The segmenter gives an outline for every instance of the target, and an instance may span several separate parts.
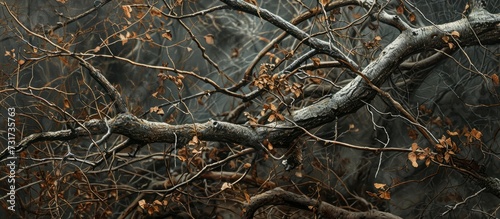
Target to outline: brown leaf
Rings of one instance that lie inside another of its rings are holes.
[[[204,36],[204,38],[207,44],[212,45],[214,45],[214,36],[212,34],[208,34]]]
[[[123,4],[122,9],[124,13],[125,17],[130,18],[131,18],[131,15],[132,9],[130,5],[124,5]]]
[[[269,151],[270,149],[270,151],[274,149],[273,145],[269,142],[268,141],[267,147]]]
[[[171,30],[166,30],[165,33],[164,32],[161,36],[166,39],[170,41],[172,40],[172,35],[170,31]]]
[[[318,67],[319,67],[320,63],[320,59],[316,57],[314,57],[310,59],[313,61],[313,66]]]
[[[445,43],[448,43],[450,38],[448,38],[450,37],[446,35],[441,38]]]
[[[122,45],[125,45],[128,41],[129,40],[125,37],[126,36],[120,33],[119,36],[120,40],[122,41]]]
[[[146,205],[146,201],[143,199],[138,202],[139,206],[143,209],[145,209]]]
[[[162,17],[162,13],[160,9],[156,8],[153,8],[150,13],[151,13],[152,16],[161,17]]]
[[[498,75],[497,74],[493,74],[491,77],[492,80],[494,85],[497,86],[499,86],[500,84],[500,80]]]
[[[66,0],[56,0],[56,1],[61,3],[64,4],[68,1]]]
[[[372,197],[377,197],[379,196],[375,193],[368,191],[366,191],[367,194]]]
[[[417,143],[412,143],[412,147],[411,145],[412,149],[412,152],[415,152],[419,147]]]
[[[460,37],[460,33],[457,31],[452,31],[451,34],[454,38],[459,38]]]
[[[194,145],[199,143],[199,140],[197,136],[195,134],[192,139],[188,144],[190,145]]]
[[[18,64],[21,65],[22,65],[26,62],[25,61],[24,59],[20,59],[19,61],[18,59]]]
[[[480,140],[482,136],[482,133],[474,128],[473,128],[470,133],[472,137],[473,136],[476,140]]]
[[[409,14],[408,19],[409,17],[409,21],[412,23],[415,23],[416,19],[416,17],[414,13],[410,13],[412,14]]]
[[[234,160],[231,160],[228,164],[230,169],[235,169],[236,168],[236,164]]]
[[[391,198],[389,191],[381,191],[379,197],[386,200],[390,200]]]
[[[319,0],[320,4],[324,6],[330,3],[330,0],[320,0],[320,2]]]
[[[418,166],[417,160],[417,156],[414,152],[410,152],[408,155],[408,158],[411,162],[413,167],[417,168]]]
[[[245,163],[243,167],[246,169],[250,168],[252,165],[249,163]]]
[[[378,183],[374,183],[374,187],[377,189],[383,189],[386,185],[387,184]]]
[[[156,112],[158,115],[164,115],[164,112],[162,108],[158,108],[160,109]]]
[[[431,158],[427,158],[425,162],[425,164],[428,168],[429,167],[431,162]]]
[[[448,130],[447,129],[447,134],[451,136],[458,136],[458,132],[452,132]]]
[[[404,13],[404,8],[403,4],[400,4],[397,8],[397,14],[401,14],[400,15]]]
[[[245,199],[247,203],[250,203],[250,196],[247,191],[244,191],[244,193]]]
[[[268,122],[273,122],[274,121],[276,117],[275,118],[275,114],[271,114],[268,118]]]
[[[68,99],[66,97],[63,102],[65,103],[63,103],[64,105],[65,110],[66,109],[70,108],[70,103]]]
[[[410,139],[415,140],[418,138],[418,132],[414,129],[409,129],[408,131],[408,135]]]

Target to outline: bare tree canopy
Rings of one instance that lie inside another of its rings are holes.
[[[0,161],[3,166],[0,178],[2,214],[5,218],[386,218],[500,218],[500,54],[500,2],[473,0],[300,0],[276,1],[238,0],[205,1],[161,0],[80,1],[72,0],[24,1],[0,0],[0,47],[4,54],[0,59],[0,97],[2,108]]]

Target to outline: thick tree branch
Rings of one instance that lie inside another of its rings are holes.
[[[366,212],[352,212],[332,205],[328,203],[313,199],[290,192],[284,190],[280,188],[274,189],[252,197],[250,203],[244,207],[244,218],[251,219],[259,208],[268,205],[284,205],[302,209],[314,212],[318,216],[322,218],[339,218],[352,219],[356,218],[377,219],[395,219],[400,217],[392,214],[372,209]]]
[[[243,1],[233,0],[220,0],[224,3],[232,7],[233,9],[246,12],[262,18],[263,19],[271,23],[277,27],[285,31],[296,38],[302,41],[307,45],[315,49],[320,53],[324,53],[329,55],[339,61],[354,67],[358,68],[357,64],[351,59],[345,55],[336,47],[329,43],[310,36],[310,35],[303,31],[301,29],[280,17],[263,8],[260,8],[250,4]]]

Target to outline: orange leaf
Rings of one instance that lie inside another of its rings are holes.
[[[448,135],[453,136],[458,136],[458,132],[452,132],[448,130],[447,131]]]
[[[324,5],[323,6],[327,5],[330,1],[331,0],[320,0],[320,4]]]
[[[417,143],[413,143],[411,147],[412,147],[412,152],[415,152],[419,147]]]
[[[408,158],[411,162],[413,167],[417,168],[418,166],[418,164],[416,160],[417,160],[417,156],[414,152],[410,152],[408,155]]]
[[[404,12],[404,7],[401,3],[397,8],[397,14],[403,14]]]
[[[451,34],[454,38],[459,38],[460,37],[460,33],[457,31],[452,31]]]
[[[390,200],[391,198],[390,193],[387,191],[384,191],[380,192],[380,193],[379,197],[386,200]]]
[[[378,183],[374,183],[374,187],[377,189],[381,189],[385,187],[386,185],[387,184]]]
[[[207,44],[212,45],[214,44],[214,36],[212,34],[208,34],[204,36],[205,40]]]
[[[273,114],[271,114],[268,119],[268,122],[273,122],[275,119],[275,115]]]
[[[493,74],[491,77],[492,80],[494,85],[496,86],[500,85],[500,80],[498,75],[497,74]]]
[[[446,43],[450,42],[449,41],[449,36],[443,36],[441,39]]]
[[[476,140],[480,140],[481,136],[482,138],[482,133],[474,128],[473,128],[470,133],[472,137],[473,136]]]
[[[428,157],[425,162],[425,165],[428,167],[430,165],[431,161],[430,157],[429,159]]]
[[[416,17],[414,13],[410,13],[412,14],[409,14],[409,20],[412,24],[413,23],[416,21]]]
[[[124,5],[123,4],[122,9],[125,15],[125,17],[130,18],[131,18],[131,15],[132,9],[130,5]]]
[[[66,109],[70,108],[70,103],[68,99],[64,99],[63,103],[64,101],[64,108]]]

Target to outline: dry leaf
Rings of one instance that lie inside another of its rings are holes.
[[[18,59],[18,64],[21,65],[23,65],[25,62],[25,60],[21,59],[19,61]]]
[[[125,45],[128,41],[129,40],[125,37],[126,36],[120,33],[119,36],[120,40],[122,41],[122,45]]]
[[[189,143],[192,144],[198,144],[199,142],[199,140],[197,136],[195,134],[192,139]]]
[[[208,34],[204,36],[205,40],[207,44],[212,45],[214,44],[214,36],[212,34]]]
[[[143,209],[145,209],[146,205],[146,201],[143,199],[138,202],[139,206]]]
[[[473,128],[470,133],[472,137],[473,136],[476,140],[480,140],[481,136],[482,138],[482,133],[474,128]]]
[[[312,62],[313,60],[313,64],[315,67],[319,67],[320,63],[320,59],[316,57],[311,58]]]
[[[324,6],[330,3],[330,0],[320,0],[320,4]]]
[[[391,198],[390,193],[387,191],[384,191],[380,192],[380,193],[379,197],[386,200],[390,200]]]
[[[162,13],[160,9],[156,8],[153,8],[150,13],[151,13],[152,16],[161,17],[162,17]]]
[[[298,171],[296,171],[295,174],[296,177],[301,178],[303,177],[302,171],[300,170]]]
[[[447,134],[451,136],[458,136],[458,132],[452,132],[448,130],[447,129]]]
[[[427,158],[425,162],[425,164],[428,168],[431,162],[431,159],[429,158]]]
[[[64,4],[68,1],[66,0],[56,0],[56,1],[61,3]]]
[[[244,191],[244,193],[245,199],[247,203],[250,203],[250,195],[246,192],[248,191]]]
[[[172,35],[170,31],[171,30],[166,30],[165,33],[162,34],[162,37],[170,41],[172,40]]]
[[[414,152],[410,152],[408,155],[408,158],[411,162],[413,167],[417,168],[418,166],[417,160],[417,156]]]
[[[382,40],[381,36],[377,36],[373,39],[376,41],[381,41]]]
[[[232,188],[232,184],[227,182],[223,183],[223,184],[221,188],[221,191],[223,191],[223,190]]]
[[[64,108],[66,109],[70,108],[70,103],[68,99],[64,99],[63,103],[64,101],[63,105],[64,103]]]
[[[494,85],[496,86],[500,85],[500,80],[498,75],[497,74],[493,74],[491,77],[492,80]]]
[[[412,147],[411,145],[412,149],[412,152],[415,152],[419,147],[417,143],[412,143]]]
[[[416,17],[414,13],[410,13],[412,14],[409,14],[409,20],[411,23],[415,23],[416,19]]]
[[[374,187],[377,189],[383,189],[386,185],[387,184],[378,183],[374,183]]]
[[[460,33],[457,31],[452,31],[451,34],[454,38],[459,38],[460,37]]]
[[[441,38],[445,43],[447,43],[449,42],[449,36],[446,35]]]
[[[454,48],[454,44],[451,42],[449,42],[448,45],[449,48],[452,49]]]
[[[125,17],[130,18],[131,18],[131,15],[132,9],[130,5],[124,5],[123,4],[122,9],[125,15]]]
[[[243,167],[246,169],[250,168],[252,165],[249,163],[245,163]]]
[[[156,113],[159,115],[164,115],[164,110],[161,108],[159,108],[159,109]]]
[[[397,14],[403,14],[404,12],[404,7],[401,3],[397,8]]]

